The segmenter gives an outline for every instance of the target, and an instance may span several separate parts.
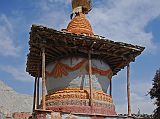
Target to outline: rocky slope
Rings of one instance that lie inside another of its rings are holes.
[[[14,112],[31,112],[32,110],[32,98],[33,100],[32,96],[24,94],[20,94],[16,92],[10,87],[5,84],[0,79],[0,112],[2,112],[2,113],[11,115]]]

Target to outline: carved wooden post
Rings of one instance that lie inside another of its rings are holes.
[[[37,82],[37,77],[35,77],[34,88],[34,92],[33,105],[33,113],[35,111],[36,107],[36,99],[37,99],[36,95],[36,91],[37,85],[36,86]]]
[[[128,104],[128,116],[131,116],[131,110],[130,97],[130,64],[128,64],[127,69],[127,90]]]
[[[45,110],[46,110],[45,97],[45,50],[46,49],[42,48],[42,109]]]
[[[92,70],[91,57],[91,53],[90,49],[88,53],[88,57],[89,71],[89,82],[90,96],[90,105],[92,108],[93,104],[93,92],[92,79]]]

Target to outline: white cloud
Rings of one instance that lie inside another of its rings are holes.
[[[132,113],[133,113],[137,114],[138,110],[139,107],[140,110],[142,115],[143,113],[148,114],[152,114],[154,109],[155,109],[154,100],[151,100],[149,95],[147,95],[147,93],[152,86],[152,82],[150,81],[145,81],[147,82],[143,81],[145,80],[139,79],[139,81],[131,81],[131,109]],[[121,88],[117,90],[120,91],[121,96],[118,97],[118,99],[116,99],[117,94],[114,95],[114,97],[116,100],[114,102],[116,106],[116,109],[117,113],[127,113],[127,99],[126,80],[125,82],[121,81],[122,83],[119,88]],[[123,79],[124,78],[124,74],[122,74]],[[119,77],[120,79],[117,80],[123,80]],[[117,89],[117,87],[113,86],[114,87]],[[113,85],[118,85],[116,84],[115,84]]]
[[[116,0],[108,0],[106,1],[102,1],[103,4],[99,4],[99,5],[94,7],[89,17],[93,27],[96,34],[104,35],[108,38],[118,41],[130,43],[140,45],[147,47],[147,50],[155,50],[156,48],[155,44],[153,42],[153,36],[151,32],[147,33],[145,30],[145,28],[149,23],[151,21],[160,15],[160,1],[158,0],[150,1],[152,0],[120,0],[122,1]]]
[[[7,65],[9,66],[0,66],[0,70],[6,72],[12,76],[15,80],[23,81],[27,82],[34,81],[32,77],[28,75],[30,74],[26,73],[25,68],[20,68],[11,66]]]
[[[132,113],[137,114],[139,108],[142,115],[143,114],[152,114],[155,108],[156,107],[152,104],[155,102],[151,101],[152,100],[148,97],[144,97],[146,96],[139,95],[135,93],[131,93],[131,111]],[[116,109],[117,113],[121,114],[119,113],[127,114],[127,104],[128,106],[127,102],[127,98],[125,101],[125,103],[120,103],[116,105]]]
[[[156,107],[152,104],[155,102],[151,101],[152,100],[148,97],[143,95],[139,95],[136,93],[131,93],[132,99],[131,100],[132,106],[131,104],[132,108],[133,113],[134,112],[138,112],[138,107],[140,109],[142,114],[144,113],[151,114],[152,114],[155,108]]]
[[[10,22],[6,15],[2,14],[1,16],[0,14],[0,54],[4,56],[18,56],[18,55],[20,51],[20,47],[15,45],[13,38],[13,35],[14,31],[12,23]]]
[[[132,84],[130,85],[132,85],[131,90],[131,95],[132,99],[131,97],[132,100],[131,100],[133,112],[138,112],[138,107],[141,111],[141,113],[147,113],[151,114],[155,108],[154,104],[154,100],[151,100],[149,94],[148,96],[148,91],[151,89],[152,85],[152,81],[146,81],[146,82],[143,80],[139,80],[141,81],[137,81]]]
[[[154,110],[153,105],[149,100],[147,100],[140,96],[138,96],[135,94],[131,94],[131,97],[135,96],[134,97],[134,99],[131,99],[135,101],[131,101],[131,112],[135,114],[137,114],[138,110],[139,108],[140,110],[142,115],[143,114],[145,113],[146,114],[152,114],[153,110]],[[126,103],[118,104],[116,106],[116,110],[118,114],[122,114],[120,113],[125,114],[127,114],[127,101],[126,99]]]
[[[39,9],[37,10],[41,13],[38,17],[40,18],[35,21],[36,23],[44,25],[44,26],[53,27],[56,29],[61,29],[59,30],[66,28],[69,21],[67,20],[69,20],[71,11],[66,10],[70,4],[69,5],[70,1],[71,0],[37,0],[39,1],[35,2],[35,7]]]

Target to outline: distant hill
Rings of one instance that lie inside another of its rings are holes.
[[[8,86],[3,82],[0,79],[0,112],[5,113],[3,114],[8,114],[10,115],[15,112],[32,112],[32,103],[33,97],[30,95],[22,94],[18,93],[12,89],[12,88]]]

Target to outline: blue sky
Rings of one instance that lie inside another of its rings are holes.
[[[159,67],[160,55],[159,56],[160,48],[160,1],[158,0],[93,0],[93,10],[87,16],[90,21],[92,26],[95,33],[115,41],[130,43],[146,47],[145,51],[138,57],[134,63],[131,63],[131,92],[132,112],[137,113],[139,107],[142,113],[152,113],[154,108],[153,103],[149,98],[149,96],[146,96],[147,92],[151,88],[152,82],[155,72]],[[33,79],[25,72],[26,64],[26,56],[28,52],[29,31],[32,24],[40,24],[56,29],[60,30],[67,27],[68,22],[70,21],[70,17],[71,9],[70,0],[4,0],[0,0],[0,79],[17,91],[17,92],[31,94],[33,93]],[[127,113],[126,90],[126,68],[117,74],[119,75],[113,77],[113,98],[116,105],[116,109],[118,113]]]

